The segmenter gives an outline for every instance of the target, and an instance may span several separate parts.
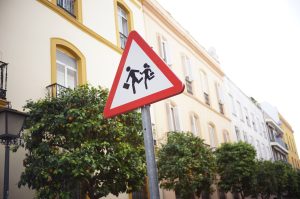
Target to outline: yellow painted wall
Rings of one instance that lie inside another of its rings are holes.
[[[285,142],[288,146],[288,152],[289,150],[288,157],[288,162],[295,168],[300,168],[300,162],[296,146],[294,137],[294,133],[291,126],[290,125],[283,117],[281,114],[280,117],[279,117],[282,123],[281,126],[282,130],[283,128],[284,134],[283,138]]]

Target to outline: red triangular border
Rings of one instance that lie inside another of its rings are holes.
[[[108,118],[124,113],[142,106],[150,104],[173,96],[179,94],[183,92],[185,87],[184,85],[178,78],[170,69],[166,64],[153,50],[146,42],[136,31],[132,31],[129,35],[124,51],[121,58],[117,72],[110,91],[106,105],[104,109],[104,118]],[[137,43],[153,62],[173,85],[173,87],[163,90],[130,102],[120,106],[111,109],[111,105],[115,95],[117,87],[119,83],[122,73],[128,54],[130,48],[133,40]]]

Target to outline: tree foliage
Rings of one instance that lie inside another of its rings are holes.
[[[226,192],[230,191],[234,193],[239,193],[243,199],[244,198],[251,194],[253,183],[255,171],[255,158],[256,152],[254,148],[249,144],[242,142],[236,143],[226,143],[221,145],[216,151],[217,169],[220,179],[218,184],[220,189]]]
[[[72,194],[74,189],[80,190],[83,195],[87,194],[92,199],[94,199],[106,196],[110,193],[117,196],[120,192],[130,192],[138,189],[142,186],[145,174],[145,163],[141,119],[140,113],[134,112],[120,115],[111,119],[104,119],[102,114],[107,97],[108,91],[101,88],[96,88],[85,85],[85,86],[78,87],[73,90],[69,89],[60,93],[59,97],[41,99],[37,101],[28,101],[25,108],[30,115],[26,122],[27,133],[23,136],[25,142],[24,146],[27,151],[26,157],[24,160],[25,171],[22,173],[19,186],[26,185],[33,189],[37,190],[38,198],[73,198]]]
[[[274,163],[270,161],[265,161],[261,160],[263,161],[257,161],[256,166],[256,170],[255,177],[256,175],[255,183],[253,187],[253,195],[258,196],[259,196],[263,199],[267,199],[271,196],[277,194],[276,188],[277,186],[277,181],[274,167]]]
[[[184,199],[194,198],[194,195],[200,196],[202,191],[210,191],[215,177],[215,159],[209,147],[204,144],[202,139],[194,136],[190,133],[178,132],[170,132],[168,135],[168,139],[166,144],[162,146],[158,153],[158,170],[159,180],[161,180],[161,187],[170,190],[174,190],[177,196]]]
[[[288,164],[286,162],[278,161],[273,162],[269,161],[257,161],[257,166],[255,175],[256,177],[256,181],[253,192],[255,196],[259,196],[263,199],[269,199],[272,195],[276,195],[278,199],[279,198],[287,198],[294,199],[299,198],[298,174],[296,170],[295,170]]]

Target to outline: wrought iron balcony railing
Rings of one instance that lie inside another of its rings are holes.
[[[52,84],[46,87],[47,91],[49,97],[58,97],[61,93],[62,91],[66,89],[66,87],[56,83],[55,83],[53,84]]]
[[[8,64],[4,62],[0,61],[0,99],[6,100],[7,83],[7,66]]]
[[[57,5],[61,8],[67,12],[72,16],[75,18],[76,18],[75,11],[75,0],[57,0]]]

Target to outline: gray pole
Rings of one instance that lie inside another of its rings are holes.
[[[149,181],[149,185],[150,199],[158,199],[160,198],[159,193],[158,183],[157,168],[155,158],[154,149],[154,145],[152,132],[152,128],[150,112],[150,105],[146,105],[141,108],[142,116],[142,121],[144,136],[144,140],[146,156],[147,169],[147,173]]]
[[[10,149],[8,141],[6,139],[5,148],[5,156],[4,173],[4,178],[3,195],[3,199],[8,199],[9,187],[9,155]]]

